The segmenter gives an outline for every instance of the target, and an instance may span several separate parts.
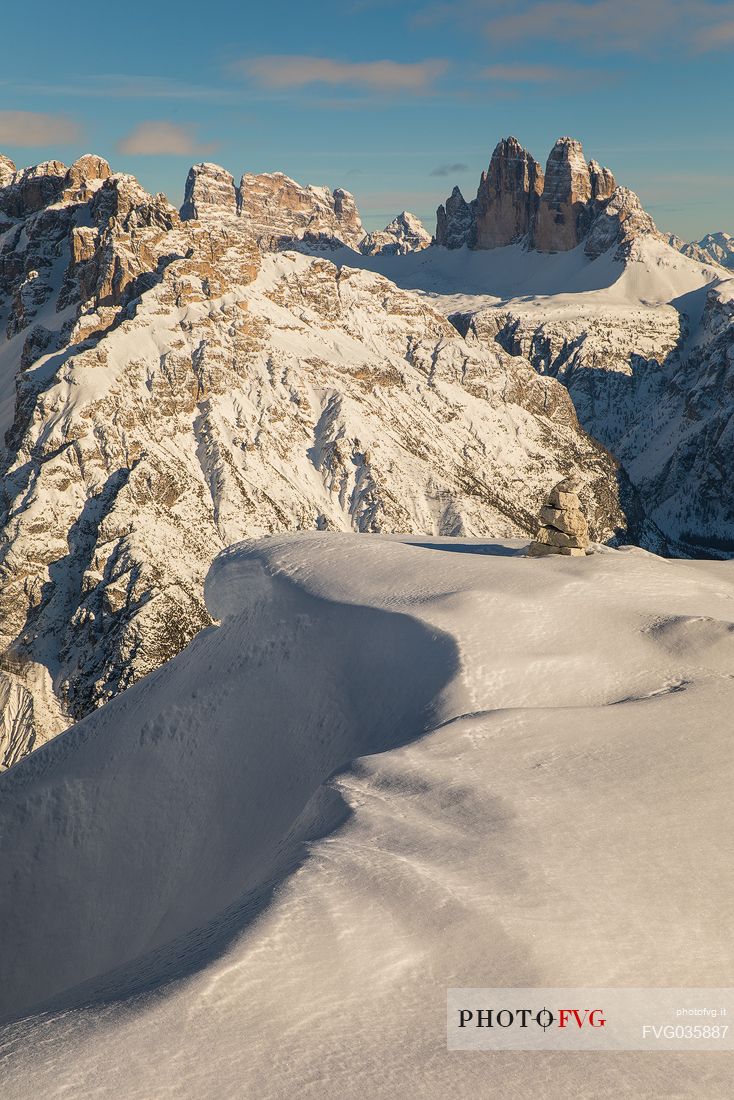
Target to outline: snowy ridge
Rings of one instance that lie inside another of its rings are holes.
[[[583,246],[553,255],[541,255],[518,244],[483,251],[434,249],[404,257],[364,257],[360,262],[422,296],[449,317],[471,346],[499,344],[509,353],[531,363],[541,375],[555,377],[567,387],[583,427],[616,456],[638,491],[646,514],[665,536],[668,552],[685,555],[734,555],[734,486],[724,454],[731,445],[734,327],[734,286],[721,267],[685,257],[654,235],[633,240],[624,259],[611,251],[591,259]],[[336,253],[337,260],[350,263],[350,252]]]
[[[729,717],[733,703],[734,589],[731,563],[664,561],[632,547],[579,559],[527,560],[523,543],[310,533],[236,546],[217,560],[206,583],[209,613],[222,624],[203,631],[180,656],[0,777],[2,955],[1,1012],[11,1019],[50,999],[48,1010],[0,1032],[5,1096],[17,1100],[68,1093],[102,1097],[114,1086],[128,1100],[159,1095],[171,1080],[190,1099],[247,1093],[271,1100],[287,1095],[324,1096],[324,1061],[328,1061],[330,1096],[387,1098],[413,1080],[428,1099],[504,1087],[526,1096],[543,1088],[549,1068],[537,1055],[480,1060],[447,1054],[444,1009],[435,989],[482,979],[498,984],[731,985],[728,931],[721,917],[728,890],[728,854],[709,839],[731,828]],[[680,1053],[661,1060],[623,1053],[595,1056],[595,1097],[726,1094],[727,1060]],[[554,1080],[574,1096],[586,1089],[588,1064],[569,1058],[555,1065]]]

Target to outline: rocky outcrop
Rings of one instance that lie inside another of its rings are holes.
[[[13,161],[0,153],[0,188],[5,188],[11,183],[16,172],[16,167]]]
[[[85,154],[72,164],[65,176],[62,197],[68,201],[83,201],[91,196],[92,191],[112,175],[110,165],[104,158],[90,154]]]
[[[481,249],[500,247],[522,239],[533,231],[543,184],[543,173],[541,167],[513,136],[499,142],[492,155],[487,173],[482,173],[476,200],[476,236],[474,247]]]
[[[180,212],[183,221],[198,220],[210,226],[217,221],[228,221],[237,216],[239,225],[235,232],[243,233],[265,250],[282,248],[295,241],[305,238],[334,246],[344,244],[356,248],[365,235],[353,196],[342,188],[331,191],[326,187],[303,186],[281,173],[243,175],[239,186],[235,186],[234,177],[225,169],[212,163],[200,163],[190,169],[186,183],[184,202]]]
[[[642,208],[639,198],[635,193],[623,187],[617,187],[608,200],[593,217],[588,229],[584,249],[586,256],[595,258],[614,247],[617,260],[626,258],[633,242],[643,236],[649,236],[662,239],[651,216]]]
[[[251,236],[264,247],[276,248],[307,236],[314,239],[323,238],[356,248],[365,235],[353,197],[350,193],[339,189],[332,191],[325,187],[303,186],[282,173],[269,173],[257,175],[246,173],[241,180],[238,193],[239,213]]]
[[[57,201],[63,190],[67,169],[63,163],[53,160],[16,172],[0,192],[0,212],[15,218],[23,218],[44,208]]]
[[[556,485],[551,491],[546,502],[540,511],[538,531],[527,552],[527,557],[539,557],[551,555],[574,556],[584,556],[588,547],[588,524],[581,510],[578,493],[579,483],[575,477],[567,477]]]
[[[565,136],[557,141],[548,158],[546,166],[543,191],[539,201],[538,215],[532,240],[533,245],[538,251],[549,252],[568,251],[578,245],[588,229],[592,188],[590,171],[583,154],[581,143]]]
[[[642,209],[636,196],[626,189],[617,187],[613,174],[594,160],[586,163],[581,143],[568,137],[559,139],[550,153],[544,174],[538,162],[511,136],[499,142],[494,150],[487,173],[482,173],[476,198],[467,204],[458,187],[437,211],[436,243],[451,248],[491,249],[522,241],[528,248],[543,252],[567,252],[586,240],[587,255],[594,258],[611,247],[623,247],[638,236],[657,232],[651,218]]]
[[[182,220],[204,219],[210,216],[236,215],[238,206],[238,195],[233,176],[223,168],[215,164],[203,162],[192,166],[188,174],[185,187],[184,201],[180,213]]]
[[[359,244],[359,251],[365,255],[401,255],[424,249],[431,244],[432,239],[418,218],[409,212],[403,211],[381,231],[367,234]]]
[[[452,250],[466,246],[474,248],[476,244],[476,200],[467,203],[457,185],[444,204],[439,206],[437,212],[436,244]]]
[[[602,202],[611,197],[616,187],[616,182],[613,173],[608,169],[602,166],[596,160],[591,160],[588,165],[591,189],[591,198],[598,202]]]

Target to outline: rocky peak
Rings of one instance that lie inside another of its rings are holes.
[[[282,173],[246,174],[242,176],[239,191],[239,211],[253,237],[260,243],[269,247],[276,247],[288,241],[309,236],[339,241],[356,248],[365,235],[353,196],[340,188],[332,192],[327,187],[303,186]]]
[[[565,251],[576,247],[585,237],[595,217],[611,199],[617,188],[613,173],[595,161],[586,162],[581,143],[569,137],[559,138],[548,157],[545,174],[537,162],[513,136],[500,141],[493,152],[488,169],[481,176],[476,199],[467,204],[457,186],[447,202],[437,209],[436,243],[453,249],[467,244],[470,248],[485,249],[500,247],[525,239],[528,247],[547,252]]]
[[[67,169],[63,163],[53,160],[16,172],[0,197],[0,209],[11,217],[22,218],[40,210],[58,201],[64,186]]]
[[[436,244],[452,249],[460,248],[466,245],[471,248],[475,247],[476,237],[476,199],[467,204],[459,187],[455,186],[446,202],[438,207],[437,212]]]
[[[500,141],[493,152],[487,172],[482,174],[477,195],[475,247],[480,249],[504,246],[520,239],[529,233],[534,223],[543,186],[543,173],[541,167],[513,136]]]
[[[556,142],[548,157],[543,191],[540,200],[533,242],[537,250],[546,252],[567,251],[577,246],[584,235],[589,219],[589,204],[592,197],[591,175],[580,141],[564,136]]]
[[[408,211],[403,211],[381,231],[368,234],[360,244],[360,251],[366,255],[401,255],[422,249],[431,244],[431,237],[417,217]]]
[[[616,187],[611,197],[594,216],[589,227],[584,250],[586,255],[595,258],[615,245],[619,246],[617,256],[622,258],[626,256],[633,241],[642,235],[652,235],[663,240],[652,218],[643,208],[637,195],[625,187]]]
[[[335,215],[342,229],[348,232],[353,242],[357,235],[364,232],[354,196],[349,192],[340,188],[333,190],[334,207]]]
[[[90,191],[90,185],[101,183],[101,179],[108,179],[112,174],[112,170],[103,156],[97,156],[93,153],[85,153],[84,157],[80,156],[69,169],[64,180],[64,187],[65,193],[77,193],[77,191]]]
[[[610,198],[616,187],[615,177],[610,170],[602,166],[596,160],[591,160],[588,165],[591,185],[591,197],[597,201],[603,201]]]
[[[12,181],[16,171],[16,167],[13,161],[0,153],[0,189],[8,186]]]
[[[233,177],[227,170],[213,163],[202,162],[191,167],[186,180],[184,201],[180,212],[182,220],[201,219],[213,214],[236,214],[238,205],[238,196]]]
[[[689,257],[708,263],[714,262],[729,269],[734,269],[734,237],[725,231],[708,234],[699,241],[688,244],[681,242],[679,250]]]

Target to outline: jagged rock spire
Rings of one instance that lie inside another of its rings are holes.
[[[440,205],[437,210],[436,243],[450,249],[455,249],[467,245],[471,248],[475,247],[476,237],[476,199],[467,204],[459,187],[455,186],[451,194],[444,204]]]
[[[521,239],[530,232],[535,220],[540,196],[543,190],[543,172],[537,161],[520,144],[516,138],[510,137],[500,141],[493,152],[487,172],[482,174],[477,194],[476,225],[476,247],[481,249],[500,247]]]
[[[225,168],[212,163],[202,162],[191,167],[186,180],[184,202],[181,208],[181,219],[186,220],[206,218],[210,214],[228,213],[234,215],[237,211],[237,194],[233,176]]]
[[[556,142],[547,160],[544,186],[540,201],[533,243],[539,251],[567,251],[577,246],[589,224],[589,204],[592,199],[591,174],[580,142],[568,137],[562,137]]]

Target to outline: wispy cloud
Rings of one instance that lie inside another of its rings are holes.
[[[67,116],[32,112],[7,110],[0,112],[0,145],[22,147],[44,146],[50,143],[57,145],[76,142],[82,138],[82,130],[78,123]]]
[[[194,132],[191,127],[179,125],[166,121],[147,121],[139,124],[125,137],[116,144],[119,153],[131,155],[184,155],[188,156],[205,155],[214,151],[217,146],[211,143],[201,144],[196,140]]]
[[[515,96],[524,88],[533,88],[533,95],[537,94],[538,86],[543,85],[547,92],[563,94],[571,90],[576,91],[580,85],[589,88],[616,83],[620,78],[620,73],[600,66],[593,68],[577,68],[518,62],[511,62],[491,65],[479,70],[478,79],[492,82],[492,93],[496,97],[503,93],[509,97]]]
[[[438,79],[448,71],[449,63],[443,59],[430,59],[418,62],[398,62],[390,60],[380,60],[363,62],[338,60],[329,58],[294,55],[269,55],[238,60],[230,66],[230,72],[249,78],[262,88],[273,90],[294,89],[317,85],[322,85],[368,89],[373,92],[388,92],[404,91],[423,93],[431,91]]]
[[[701,27],[694,36],[694,44],[700,52],[706,52],[723,49],[730,49],[734,43],[734,18],[730,20],[718,23],[708,27]]]
[[[459,20],[465,25],[483,28],[490,43],[502,48],[512,43],[542,41],[577,45],[594,52],[638,54],[648,51],[656,52],[672,45],[684,51],[706,52],[730,47],[734,39],[731,3],[717,0],[559,0],[454,0],[450,4],[441,1],[429,4],[414,16],[414,24],[427,25]]]
[[[46,95],[119,99],[171,100],[223,103],[240,101],[241,93],[238,89],[205,85],[153,75],[109,74],[75,74],[72,79],[45,80],[0,79],[0,86],[28,95]]]
[[[559,67],[540,64],[517,64],[498,64],[486,67],[479,72],[480,77],[494,81],[525,83],[542,83],[556,81],[563,81],[568,79],[570,70]]]
[[[433,168],[429,174],[432,177],[444,177],[455,174],[468,171],[468,165],[464,163],[459,162],[455,163],[443,163]]]

